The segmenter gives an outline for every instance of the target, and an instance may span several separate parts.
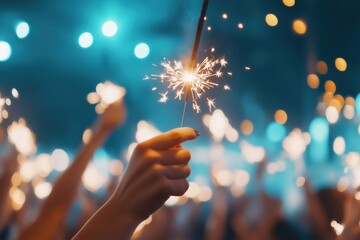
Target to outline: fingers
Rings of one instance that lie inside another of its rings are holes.
[[[187,165],[177,165],[173,166],[167,166],[163,168],[163,174],[168,178],[172,180],[186,179],[189,175],[190,175],[191,171],[190,167]]]
[[[183,142],[194,139],[198,136],[198,132],[191,128],[177,128],[160,135],[149,140],[143,143],[145,145],[153,149],[160,150],[166,150],[171,148],[177,146]]]
[[[174,196],[181,196],[186,192],[189,187],[189,183],[185,179],[181,179],[179,180],[175,180],[171,181],[169,186],[170,194]]]
[[[160,163],[164,165],[180,165],[187,164],[191,158],[191,156],[190,152],[186,149],[182,149],[175,149],[161,152]]]

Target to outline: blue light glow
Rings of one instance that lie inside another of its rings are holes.
[[[16,27],[16,35],[21,39],[25,38],[29,35],[30,31],[30,29],[29,24],[25,22],[23,22],[19,23]]]
[[[150,53],[150,49],[148,45],[145,43],[141,43],[137,45],[134,50],[134,53],[137,58],[142,59],[146,58],[149,54]]]
[[[116,22],[109,20],[111,21],[106,21],[102,26],[102,32],[104,35],[104,36],[108,37],[112,37],[117,33],[118,29],[117,23],[114,23]]]
[[[83,48],[87,48],[91,46],[93,43],[93,37],[91,33],[87,32],[86,32],[82,34],[81,34],[78,41],[80,46]]]
[[[360,116],[360,92],[356,97],[355,103],[356,115],[359,116]]]
[[[312,139],[313,140],[317,142],[323,142],[327,140],[329,136],[329,125],[325,118],[316,118],[311,122],[310,127],[310,132]]]
[[[274,122],[273,122],[267,127],[266,134],[268,139],[273,142],[279,142],[284,138],[286,134],[286,130],[284,126],[278,123]]]
[[[10,44],[4,41],[0,41],[0,61],[7,61],[10,57],[12,52]]]

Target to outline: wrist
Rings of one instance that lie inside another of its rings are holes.
[[[130,209],[126,208],[127,207],[115,200],[113,196],[106,204],[107,208],[112,212],[114,218],[118,225],[119,226],[123,226],[123,228],[128,229],[132,229],[132,232],[135,231],[136,227],[143,221],[133,213],[132,213]]]

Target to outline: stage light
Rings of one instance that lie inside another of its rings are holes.
[[[355,103],[356,115],[359,116],[360,116],[360,93],[356,96]]]
[[[0,41],[0,61],[7,61],[10,57],[12,52],[11,47],[8,43],[4,41]]]
[[[148,45],[145,43],[141,43],[137,45],[134,50],[134,53],[137,58],[142,59],[146,58],[149,54],[150,53],[150,49]]]
[[[273,142],[279,142],[284,138],[286,134],[286,130],[284,126],[281,124],[274,122],[272,122],[268,127],[266,131],[266,134],[269,140]]]
[[[16,27],[16,34],[18,37],[18,38],[22,39],[27,37],[30,31],[30,28],[28,23],[24,22],[20,22]]]
[[[86,32],[82,34],[81,34],[78,41],[80,46],[83,48],[89,48],[93,43],[93,37],[91,33],[87,32]]]
[[[110,20],[110,21],[105,22],[102,26],[102,32],[104,35],[104,36],[108,37],[112,37],[117,33],[118,29],[118,28],[117,24],[113,21]]]
[[[313,139],[317,142],[323,142],[328,139],[329,133],[329,125],[327,121],[323,118],[317,118],[313,120],[310,125],[310,133]]]

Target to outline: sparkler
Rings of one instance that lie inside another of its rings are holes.
[[[152,74],[151,77],[156,80],[159,79],[162,83],[164,82],[168,83],[168,88],[175,92],[175,99],[184,100],[184,104],[181,122],[181,127],[183,124],[186,108],[186,104],[190,97],[192,98],[192,107],[198,114],[201,110],[198,101],[205,92],[210,89],[220,85],[213,80],[213,78],[219,78],[223,76],[222,68],[226,66],[227,62],[224,58],[214,59],[205,58],[201,63],[196,64],[196,59],[201,38],[201,35],[204,23],[209,0],[204,0],[197,28],[196,35],[190,60],[189,66],[185,67],[181,61],[173,61],[173,62],[165,60],[161,64],[165,71],[165,72],[159,75]],[[206,98],[210,113],[212,108],[215,108],[215,99]],[[164,103],[168,101],[168,91],[160,93],[161,99],[158,101]],[[231,90],[228,86],[223,89],[226,90]],[[150,79],[146,75],[145,80]],[[155,91],[157,88],[153,88]]]
[[[109,105],[121,99],[125,96],[126,92],[125,88],[124,88],[113,83],[109,81],[105,81],[104,83],[99,83],[96,87],[96,92],[92,92],[88,94],[87,99],[90,104],[97,104],[96,109],[97,113],[101,114],[108,106]]]
[[[33,132],[28,128],[25,120],[21,118],[18,122],[14,121],[8,128],[8,133],[9,141],[14,144],[17,150],[18,151],[26,156],[28,156],[36,152],[37,148],[35,142],[35,136]]]

